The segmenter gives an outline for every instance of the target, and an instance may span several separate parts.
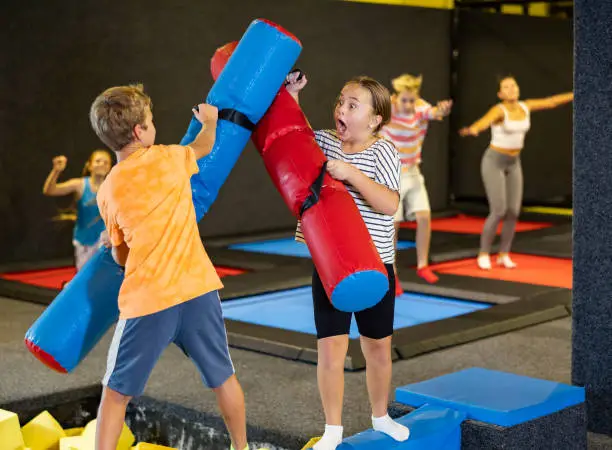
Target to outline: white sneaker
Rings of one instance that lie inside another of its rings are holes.
[[[508,269],[512,269],[517,267],[517,264],[513,261],[512,260],[508,254],[503,254],[505,255],[499,255],[497,259],[497,264],[502,266]]]
[[[482,254],[478,256],[477,261],[478,267],[482,270],[491,270],[492,268],[490,257],[488,254]]]

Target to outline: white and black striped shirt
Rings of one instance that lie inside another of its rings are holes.
[[[381,138],[364,151],[353,154],[347,154],[342,151],[341,142],[333,130],[320,130],[315,132],[315,138],[328,160],[340,160],[352,164],[373,180],[385,186],[394,191],[399,192],[400,188],[400,158],[395,146],[390,142]],[[393,216],[383,214],[373,210],[360,193],[350,185],[346,184],[347,189],[352,196],[384,264],[393,264],[395,256],[395,237]],[[296,240],[305,242],[299,223],[296,233]]]

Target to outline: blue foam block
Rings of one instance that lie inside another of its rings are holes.
[[[294,289],[274,292],[228,301],[222,303],[223,313],[226,319],[235,320],[258,325],[316,335],[311,290],[310,286]],[[473,311],[490,307],[490,305],[427,295],[405,293],[396,299],[394,323],[394,329],[399,329],[469,313]],[[359,333],[353,316],[349,335],[351,339],[359,338]]]
[[[461,446],[461,423],[466,417],[465,413],[459,412],[451,409],[428,405],[424,406],[409,414],[396,420],[410,429],[410,438],[403,442],[398,442],[384,434],[371,429],[345,439],[337,450],[376,450],[387,449],[410,450],[459,450]]]
[[[585,392],[583,388],[507,373],[479,368],[471,368],[422,382],[401,387],[396,390],[396,401],[416,408],[425,404],[433,404],[458,410],[466,413],[469,419],[506,427],[512,426],[554,413],[571,406],[583,403],[585,399]]]
[[[274,254],[307,258],[311,257],[310,253],[306,244],[297,241],[293,237],[289,238],[276,239],[235,244],[229,246],[230,249],[259,253]],[[413,241],[398,241],[398,250],[402,250],[416,247]]]

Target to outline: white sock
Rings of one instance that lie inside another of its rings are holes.
[[[501,254],[503,255],[499,255],[497,260],[498,264],[499,264],[509,269],[516,268],[517,264],[510,258],[509,254]]]
[[[492,267],[491,264],[490,256],[487,254],[482,254],[478,256],[477,261],[478,267],[483,270],[491,270]]]
[[[404,441],[408,439],[410,432],[408,428],[394,421],[388,414],[383,417],[375,418],[377,417],[372,416],[373,429],[380,432],[386,434],[392,438],[397,441]]]
[[[324,435],[322,436],[321,440],[316,443],[313,448],[315,450],[335,450],[338,445],[342,442],[343,434],[343,426],[327,425],[326,423]]]

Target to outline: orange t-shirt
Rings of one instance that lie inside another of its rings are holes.
[[[175,145],[155,145],[138,150],[113,168],[100,188],[97,197],[100,213],[105,223],[113,246],[119,246],[124,240],[130,249],[125,268],[125,277],[119,293],[120,318],[125,319],[143,316],[157,312],[221,288],[222,284],[204,248],[199,234],[191,192],[190,177],[199,171],[192,148]]]

